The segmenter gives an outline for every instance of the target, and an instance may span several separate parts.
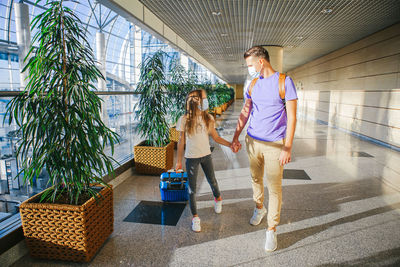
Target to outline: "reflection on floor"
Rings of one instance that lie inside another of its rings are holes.
[[[223,199],[223,209],[221,214],[215,214],[213,207],[213,197],[209,185],[200,170],[197,190],[198,210],[202,225],[202,233],[195,233],[190,230],[191,214],[187,204],[180,215],[174,215],[178,220],[175,226],[129,222],[125,220],[138,215],[130,215],[133,210],[138,210],[147,203],[160,202],[159,177],[133,175],[115,188],[114,195],[115,230],[89,266],[349,266],[400,266],[400,191],[385,184],[383,180],[400,179],[400,153],[361,140],[323,124],[303,119],[299,116],[293,150],[292,161],[286,167],[283,183],[283,197],[281,222],[277,229],[278,239],[278,250],[268,254],[264,250],[266,220],[258,226],[248,224],[254,207],[247,154],[244,148],[235,155],[227,148],[211,142],[215,148],[212,153],[214,167]],[[231,140],[242,103],[236,103],[216,120],[220,135]],[[28,255],[17,262],[14,266],[70,266],[79,264],[31,259]],[[161,218],[162,204],[156,203],[155,207]],[[239,139],[244,146],[244,132]],[[268,196],[264,202],[268,205]]]
[[[304,170],[288,169],[284,169],[283,178],[283,179],[306,180],[311,180],[311,179],[308,175]]]
[[[351,151],[350,154],[352,157],[373,157],[373,156],[365,152],[363,152]]]
[[[132,222],[141,223],[156,224],[176,226],[186,205],[186,203],[168,203],[149,201],[141,201],[135,208],[123,221],[126,222]]]

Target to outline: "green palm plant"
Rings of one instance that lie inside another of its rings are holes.
[[[170,66],[170,72],[169,70],[171,80],[168,85],[170,98],[172,102],[170,108],[170,119],[172,124],[176,123],[180,116],[182,116],[185,112],[185,99],[187,94],[190,90],[191,86],[188,83],[188,79],[185,77],[186,75],[184,67],[178,62],[180,61],[174,60]]]
[[[222,105],[223,104],[229,101],[233,96],[233,89],[228,87],[226,84],[223,84],[217,83],[214,90],[215,90],[215,94],[217,95],[216,100],[216,106]]]
[[[43,192],[40,201],[75,204],[83,203],[92,196],[97,197],[99,192],[91,187],[92,182],[108,186],[101,178],[104,173],[113,173],[113,158],[106,155],[104,151],[108,145],[114,154],[114,145],[118,140],[118,135],[110,130],[102,121],[100,116],[101,100],[94,92],[95,88],[93,84],[100,78],[105,79],[95,65],[94,56],[89,44],[86,39],[86,32],[80,19],[68,8],[63,5],[64,0],[54,1],[46,0],[47,10],[34,18],[31,24],[32,30],[37,26],[38,30],[33,39],[32,43],[38,42],[37,48],[32,45],[26,58],[27,64],[23,71],[28,71],[28,83],[23,92],[11,100],[7,106],[6,116],[9,120],[9,125],[14,120],[22,137],[18,144],[17,155],[21,156],[24,182],[33,180],[45,167],[50,175],[49,183],[52,186]]]
[[[186,86],[189,88],[186,90],[192,91],[190,90],[196,89],[196,87],[198,83],[199,78],[198,77],[194,70],[190,69],[187,72],[187,79]]]
[[[167,83],[165,79],[165,70],[163,62],[163,58],[167,55],[161,50],[146,58],[140,65],[140,78],[136,90],[139,95],[139,99],[135,106],[136,116],[138,123],[136,130],[139,134],[141,138],[145,139],[146,145],[156,147],[162,147],[169,143],[169,127],[167,121],[166,115],[169,111],[168,106],[170,101],[166,94]]]
[[[215,93],[215,91],[210,81],[206,81],[202,84],[202,88],[207,91],[207,96],[209,104],[209,110],[211,111],[216,107],[217,97]]]

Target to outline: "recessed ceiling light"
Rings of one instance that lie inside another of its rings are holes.
[[[221,12],[219,11],[214,11],[213,10],[212,15],[216,16],[220,16],[221,14]]]
[[[286,46],[286,48],[294,48],[294,46],[292,45],[288,45],[290,46]]]
[[[229,56],[233,56],[233,54],[229,54]]]
[[[326,8],[322,10],[321,13],[325,14],[329,14],[333,12],[333,9],[331,8]]]
[[[299,40],[303,39],[303,36],[296,36],[296,39],[300,39]]]
[[[226,33],[222,33],[221,36],[223,37],[227,37],[229,35]]]
[[[232,47],[228,46],[225,48],[229,49]]]

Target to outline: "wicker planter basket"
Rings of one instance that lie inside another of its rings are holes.
[[[176,127],[171,127],[169,130],[169,134],[170,140],[177,143],[179,140],[180,134],[176,129]]]
[[[93,197],[82,205],[53,204],[45,203],[32,203],[32,201],[40,197],[40,194],[36,195],[22,203],[20,206],[20,211],[24,235],[31,257],[82,262],[89,262],[112,232],[114,219],[113,212],[113,192],[111,188],[104,187],[100,192],[103,197],[100,197],[98,202]]]
[[[217,115],[221,115],[222,113],[222,108],[221,107],[217,107],[215,108],[215,112]]]
[[[134,155],[135,167],[137,172],[143,174],[150,174],[159,175],[164,172],[172,168],[173,164],[174,152],[174,143],[172,142],[163,147],[158,147],[144,146],[145,141],[144,141],[134,147]]]

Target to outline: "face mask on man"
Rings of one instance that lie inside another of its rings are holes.
[[[260,76],[260,72],[257,72],[254,66],[250,66],[252,67],[248,67],[248,70],[249,74],[252,78],[256,78]]]
[[[199,105],[198,108],[203,111],[204,111],[208,110],[209,106],[208,100],[206,97],[204,100],[203,98],[203,102],[202,105]]]

